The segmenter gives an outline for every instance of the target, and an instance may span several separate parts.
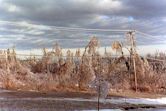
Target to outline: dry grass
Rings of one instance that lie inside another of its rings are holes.
[[[5,52],[0,52],[6,55],[0,61],[0,87],[8,89],[31,90],[45,91],[70,90],[89,90],[92,86],[95,87],[94,81],[101,79],[109,84],[110,88],[118,91],[121,90],[135,90],[134,77],[133,62],[128,58],[123,56],[122,46],[118,41],[114,42],[112,47],[116,50],[121,52],[120,57],[114,58],[115,57],[102,56],[96,52],[96,51],[99,46],[99,42],[97,38],[93,37],[89,43],[85,48],[83,55],[80,54],[79,48],[74,55],[69,49],[67,52],[65,59],[62,54],[62,49],[57,43],[53,48],[53,50],[49,52],[44,47],[43,51],[43,55],[42,59],[38,60],[34,57],[24,61],[16,59],[16,54],[14,49],[10,50],[9,49]],[[165,82],[166,76],[164,70],[160,71],[161,70],[153,70],[154,64],[149,63],[148,59],[142,59],[137,53],[135,58],[136,64],[136,70],[137,74],[138,90],[141,92],[145,92],[166,93],[166,80]],[[164,60],[166,57],[164,54],[160,54]],[[159,58],[158,56],[155,58]]]

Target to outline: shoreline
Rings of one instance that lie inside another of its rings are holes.
[[[85,96],[86,94],[86,97],[95,96],[97,96],[97,92],[93,90],[89,89],[87,90],[67,89],[51,91],[45,91],[29,90],[24,90],[8,89],[4,89],[0,88],[0,94],[4,92],[9,92],[10,94],[10,92],[14,94],[14,93],[31,94],[35,94],[35,96],[39,95],[43,95],[60,96],[62,97],[63,95],[67,95],[68,92],[69,96],[68,94],[69,97],[74,97]],[[148,92],[136,92],[132,90],[123,90],[119,91],[115,90],[110,90],[107,96],[107,98],[113,97],[117,98],[115,97],[130,98],[147,98],[154,99],[159,98],[166,97],[166,93],[165,95],[163,94],[154,93]]]

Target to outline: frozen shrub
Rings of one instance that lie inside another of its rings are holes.
[[[62,54],[62,50],[58,44],[56,43],[51,51],[47,50],[45,47],[43,50],[43,56],[39,58],[31,57],[25,60],[17,59],[16,53],[14,49],[9,49],[5,51],[0,51],[0,56],[4,59],[0,59],[0,87],[11,89],[30,90],[49,91],[54,90],[75,89],[79,89],[78,88],[87,90],[94,86],[98,92],[100,86],[100,93],[101,97],[105,98],[109,91],[109,88],[117,90],[134,90],[135,86],[134,82],[135,82],[134,70],[133,65],[133,57],[135,60],[136,70],[138,89],[138,91],[160,92],[161,93],[166,91],[166,80],[165,82],[166,76],[165,77],[166,69],[166,63],[165,61],[166,57],[164,53],[158,53],[154,56],[150,55],[146,58],[142,58],[136,53],[131,57],[124,57],[123,52],[122,43],[115,41],[112,45],[112,49],[116,51],[122,53],[117,57],[113,57],[106,55],[101,55],[96,51],[99,46],[99,42],[97,38],[93,37],[87,45],[83,53],[83,55],[79,49],[74,53],[69,50],[66,53],[66,58]],[[156,62],[147,58],[149,57],[156,59],[163,59],[163,61]]]

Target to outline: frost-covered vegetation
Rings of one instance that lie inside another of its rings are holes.
[[[100,86],[101,91],[105,92],[109,92],[109,89],[118,91],[129,90],[135,90],[135,88],[142,92],[153,92],[162,93],[166,92],[166,80],[165,64],[164,62],[156,61],[140,57],[138,53],[131,48],[128,48],[130,55],[128,58],[123,55],[123,46],[120,42],[116,41],[112,44],[112,49],[116,51],[118,56],[114,57],[106,53],[102,57],[98,51],[97,53],[97,48],[99,48],[99,42],[97,38],[93,37],[90,41],[85,48],[85,49],[82,55],[79,49],[74,53],[68,50],[65,57],[62,52],[62,48],[57,44],[53,47],[52,51],[48,51],[44,47],[43,51],[43,55],[41,59],[39,59],[32,57],[26,60],[21,60],[17,59],[16,54],[14,49],[11,50],[1,51],[0,68],[0,87],[7,89],[25,90],[48,91],[56,91],[67,90],[72,91],[89,90],[93,90],[95,87],[98,91],[98,86]],[[161,55],[154,57],[148,54],[148,57],[155,58],[159,59]],[[165,60],[166,56],[163,54],[161,58]],[[137,81],[137,87],[134,85]],[[135,68],[133,67],[135,62]],[[160,69],[158,68],[163,67]]]

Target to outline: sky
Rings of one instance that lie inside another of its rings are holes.
[[[116,40],[124,41],[125,33],[120,32],[98,31],[83,31],[79,30],[71,31],[61,28],[61,31],[58,27],[70,27],[79,28],[102,29],[120,29],[124,30],[131,29],[137,30],[154,36],[152,39],[143,35],[136,35],[138,44],[143,45],[147,47],[151,46],[154,48],[164,48],[166,37],[166,0],[0,0],[0,48],[2,49],[9,48],[14,46],[20,50],[30,50],[45,47],[51,48],[50,47],[57,42],[64,48],[71,48],[84,47],[92,36],[98,37],[101,42],[101,46],[111,46],[111,41]]]

